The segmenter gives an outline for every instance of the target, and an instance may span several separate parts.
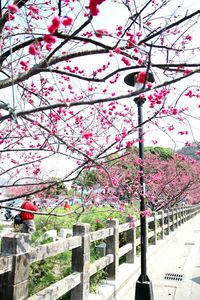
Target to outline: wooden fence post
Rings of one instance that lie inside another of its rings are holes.
[[[113,254],[114,258],[114,262],[107,266],[108,275],[108,279],[114,280],[116,279],[118,274],[119,258],[119,222],[117,219],[113,219],[111,220],[107,220],[107,226],[113,228],[114,231],[112,235],[106,238],[106,254]]]
[[[179,207],[179,211],[180,221],[180,226],[183,222],[182,221],[182,209],[183,208]]]
[[[186,222],[185,213],[185,204],[183,207],[183,222]]]
[[[181,221],[182,223],[181,216],[181,208],[179,206],[178,212],[179,222],[179,226],[181,226]]]
[[[165,222],[163,223],[167,224],[166,233],[168,236],[170,232],[170,218],[169,209],[167,209],[163,212],[168,215],[164,217]]]
[[[159,213],[161,214],[160,224],[161,228],[161,239],[164,239],[164,212],[162,209]]]
[[[178,209],[176,207],[176,228],[178,228],[179,224],[179,218],[178,213]]]
[[[171,217],[172,220],[172,224],[171,229],[173,232],[175,228],[174,223],[174,210],[172,207],[171,214],[172,219]]]
[[[134,228],[130,228],[127,232],[127,243],[131,243],[132,245],[132,250],[127,253],[126,256],[126,262],[129,263],[134,263],[136,255],[136,229]],[[128,217],[127,220],[129,223],[131,220],[131,218]]]
[[[154,245],[158,244],[157,243],[157,216],[156,218],[157,214],[156,212],[153,213],[154,221]]]
[[[0,276],[0,299],[11,300],[23,300],[28,298],[28,283],[29,271],[28,273],[29,267],[29,255],[28,251],[30,250],[31,246],[30,234],[15,233],[11,233],[2,237],[1,244],[1,255],[6,255],[12,256],[12,271],[5,273]]]
[[[185,220],[188,221],[188,207],[186,205],[185,210]]]
[[[81,274],[81,283],[77,286],[71,290],[71,300],[88,300],[89,294],[89,287],[90,277],[89,273],[90,263],[90,224],[84,224],[77,224],[73,226],[73,236],[81,236],[82,238],[82,245],[79,247],[73,249],[72,252],[72,271],[75,272],[80,272]]]

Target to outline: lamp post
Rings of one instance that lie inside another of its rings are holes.
[[[135,296],[135,300],[154,300],[152,284],[147,275],[147,265],[146,258],[147,246],[146,217],[143,213],[146,209],[146,205],[144,196],[145,192],[144,169],[143,163],[144,161],[144,152],[143,129],[143,105],[145,101],[145,98],[136,97],[133,101],[137,104],[138,114],[138,124],[139,130],[138,128],[139,148],[139,157],[141,161],[140,166],[139,172],[140,184],[140,228],[141,250],[141,273],[136,283]],[[125,83],[130,86],[135,87],[135,90],[138,90],[142,88],[144,84],[142,83],[138,83],[137,80],[139,72],[135,72],[128,75],[124,78]],[[147,74],[145,74],[146,80],[150,82],[154,82],[154,78],[151,72]]]

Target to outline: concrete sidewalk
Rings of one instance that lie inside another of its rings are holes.
[[[200,214],[183,224],[177,229],[175,229],[174,233],[171,233],[165,242],[161,246],[153,246],[149,248],[147,256],[147,273],[153,285],[154,300],[200,300]],[[135,283],[139,276],[140,270],[135,275],[133,280]],[[156,252],[150,253],[155,247]]]

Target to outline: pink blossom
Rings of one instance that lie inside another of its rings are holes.
[[[192,98],[194,95],[192,91],[190,89],[186,94],[185,92],[185,96],[189,96],[187,97]]]
[[[52,19],[52,23],[55,27],[59,28],[59,27],[61,23],[61,18],[58,16],[54,16]]]
[[[11,162],[15,164],[19,164],[19,162],[14,159],[11,159]]]
[[[19,9],[17,5],[13,4],[9,4],[8,6],[8,10],[12,13],[16,13],[19,12]]]
[[[38,175],[40,172],[40,168],[36,168],[33,172],[34,175]]]
[[[184,38],[187,40],[191,41],[192,40],[192,36],[188,35]]]
[[[181,135],[185,135],[183,134],[187,135],[188,133],[188,131],[180,131],[178,133]]]
[[[52,47],[52,44],[48,43],[50,44],[46,44],[46,47],[45,45],[46,50],[51,51]]]
[[[126,144],[126,148],[130,148],[133,144],[135,142],[131,141],[128,141]]]
[[[142,32],[138,32],[135,34],[139,37],[143,36],[142,35]]]
[[[115,141],[118,142],[122,139],[121,138],[120,135],[116,135],[115,137]]]
[[[52,19],[52,21],[51,25],[48,26],[48,30],[50,33],[54,33],[59,27],[61,23],[61,18],[58,16],[54,16]]]
[[[34,56],[39,54],[39,52],[36,46],[36,45],[33,44],[29,46],[29,54],[34,55]]]
[[[159,142],[156,140],[152,140],[153,145],[154,144],[157,144]]]
[[[124,212],[125,210],[125,206],[124,205],[120,205],[118,209],[120,212]]]
[[[151,89],[153,85],[151,82],[147,82],[147,87]]]
[[[30,5],[29,8],[29,10],[33,13],[38,14],[39,13],[39,9],[35,6],[34,5]]]
[[[170,131],[173,131],[174,130],[174,126],[172,125],[168,127],[169,132]]]
[[[192,72],[192,70],[190,69],[185,69],[183,75],[186,75]]]
[[[151,26],[151,22],[149,20],[147,23],[146,21],[146,26]]]
[[[145,211],[141,211],[140,213],[142,217],[147,217],[151,216],[151,212],[147,210],[143,210]]]
[[[96,35],[96,37],[101,38],[102,38],[103,35],[108,35],[109,34],[107,30],[105,29],[97,29],[95,33]]]
[[[88,132],[90,133],[84,133],[83,137],[88,140],[88,139],[92,137],[92,133]]]
[[[112,184],[115,186],[118,186],[119,185],[118,180],[116,177],[111,177]]]
[[[146,71],[141,71],[137,76],[137,82],[140,83],[145,83],[147,75]]]
[[[138,64],[140,65],[144,62],[143,61],[140,57],[138,60]]]
[[[65,18],[64,18],[62,22],[62,23],[64,26],[68,26],[72,25],[73,21],[73,19],[69,17]]]
[[[52,24],[48,26],[48,29],[49,33],[53,33],[52,34],[58,29]]]
[[[85,8],[89,8],[90,12],[92,16],[97,16],[99,12],[99,9],[96,7],[101,4],[106,0],[90,0],[89,5],[90,6]]]
[[[29,61],[24,61],[22,60],[19,62],[22,67],[22,69],[26,71],[27,70],[29,69]]]
[[[15,16],[11,13],[6,12],[5,15],[6,20],[14,20],[15,18]],[[6,26],[5,29],[7,28]]]
[[[128,58],[127,59],[124,55],[121,60],[122,60],[122,61],[125,65],[130,66],[131,64],[131,63]]]
[[[55,36],[51,35],[45,35],[44,34],[43,39],[46,43],[56,43],[57,39]]]
[[[121,52],[120,48],[116,48],[112,51],[118,54],[122,53]]]
[[[172,114],[175,115],[178,113],[178,109],[177,108],[173,108],[172,110]]]

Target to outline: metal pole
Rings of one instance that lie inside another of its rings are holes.
[[[142,108],[145,101],[145,98],[136,97],[134,100],[137,105],[138,109],[138,124],[139,130],[138,128],[139,146],[139,157],[141,161],[139,171],[140,171],[139,175],[140,179],[140,209],[141,213],[140,218],[140,226],[141,234],[140,232],[141,244],[141,274],[138,279],[136,283],[135,296],[135,300],[154,300],[152,284],[149,279],[147,275],[147,262],[146,258],[147,246],[146,218],[145,214],[141,214],[146,210],[145,196],[144,167],[144,152],[143,129],[143,112]],[[135,88],[136,91],[143,90],[146,81],[154,82],[154,77],[151,72],[147,72],[145,78],[145,82],[141,81],[138,76],[139,76],[140,72],[134,72],[129,74],[124,78],[124,82],[128,85]]]
[[[142,213],[140,216],[140,226],[141,234],[140,232],[141,244],[141,274],[136,284],[135,299],[136,300],[152,300],[154,299],[153,294],[152,284],[149,279],[147,275],[146,253],[147,251],[147,243],[146,220],[146,215],[145,217]],[[144,151],[143,128],[143,105],[146,99],[140,98],[139,97],[134,99],[135,103],[137,104],[138,112],[138,124],[139,128],[138,132],[139,144],[139,151],[140,165],[139,169],[140,187],[140,209],[141,213],[145,211],[146,209],[146,205],[144,196],[145,192],[144,168]]]
[[[144,160],[144,150],[143,129],[143,125],[139,125],[143,123],[143,107],[144,99],[140,99],[136,98],[135,101],[137,105],[138,111],[138,122],[139,128],[138,132],[139,144],[139,152],[140,164],[139,168],[140,174],[139,172],[140,184],[140,210],[141,212],[145,211],[145,201],[144,196],[145,190],[144,183],[145,185],[144,178],[144,168],[143,164]],[[146,252],[147,248],[146,237],[146,217],[142,216],[142,213],[140,216],[140,223],[141,229],[140,227],[141,233],[141,271],[142,281],[146,281],[147,270],[146,263]]]

